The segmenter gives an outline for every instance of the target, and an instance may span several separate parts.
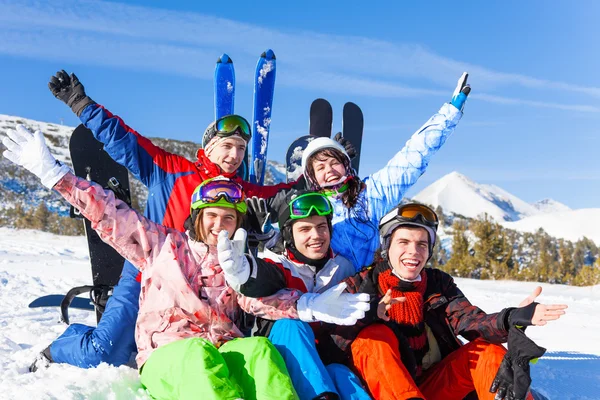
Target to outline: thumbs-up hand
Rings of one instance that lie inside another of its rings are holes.
[[[246,242],[247,233],[243,228],[239,228],[236,232],[233,238],[229,240],[229,233],[226,231],[219,231],[217,247],[219,262],[228,283],[234,290],[239,291],[241,285],[248,281],[250,274],[250,265],[248,260],[244,253]]]

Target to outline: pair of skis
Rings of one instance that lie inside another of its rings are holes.
[[[276,71],[276,58],[274,52],[270,49],[262,53],[258,61],[254,78],[254,93],[252,130],[252,138],[247,150],[245,159],[239,175],[245,180],[262,185],[264,181],[267,158],[268,140],[270,128]],[[234,114],[235,86],[235,73],[233,61],[227,54],[223,54],[217,61],[215,70],[214,83],[215,115],[215,120],[227,115]]]
[[[301,164],[302,154],[309,142],[319,137],[330,137],[332,132],[333,112],[331,105],[327,100],[320,98],[313,101],[310,108],[309,131],[309,135],[305,135],[298,138],[289,146],[286,155],[286,174],[287,182],[291,182],[297,180],[303,172]],[[351,161],[352,167],[358,175],[360,163],[360,155],[362,140],[364,121],[362,111],[355,103],[348,102],[344,105],[343,112],[343,119],[342,136],[353,144],[356,150],[356,155]]]

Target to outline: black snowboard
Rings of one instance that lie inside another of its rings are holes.
[[[95,182],[102,186],[112,189],[118,197],[129,203],[129,187],[128,170],[113,160],[103,149],[103,144],[95,139],[91,131],[80,124],[74,131],[70,139],[69,148],[74,170],[76,175]],[[121,274],[124,258],[120,255],[110,246],[103,242],[92,228],[89,220],[84,220],[91,264],[93,285],[102,287],[106,286],[111,287],[117,284]],[[97,318],[100,319],[100,313],[97,309]]]
[[[347,102],[344,106],[343,111],[343,127],[342,134],[344,138],[349,140],[354,146],[356,150],[356,156],[351,160],[351,165],[358,175],[359,172],[360,160],[364,121],[361,109],[355,104],[351,102]]]
[[[310,141],[317,137],[330,137],[331,133],[333,118],[332,108],[329,102],[321,97],[313,101],[310,108],[309,130],[310,134],[299,137],[289,146],[286,155],[286,178],[287,182],[291,182],[297,180],[301,174],[301,165],[302,153]]]
[[[326,99],[318,98],[312,102],[310,109],[309,134],[316,137],[330,137],[332,128],[333,117],[333,113],[331,105]]]

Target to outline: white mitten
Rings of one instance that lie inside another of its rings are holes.
[[[7,149],[3,152],[3,156],[12,162],[21,166],[28,170],[40,178],[43,185],[51,189],[64,175],[71,171],[70,168],[56,160],[50,152],[47,146],[42,132],[39,130],[32,134],[24,125],[17,125],[16,130],[11,130],[7,131],[8,137],[3,138],[2,142]]]
[[[236,232],[232,240],[229,239],[229,233],[226,231],[219,232],[217,246],[219,262],[228,283],[234,290],[239,291],[242,284],[246,283],[249,278],[251,270],[249,262],[244,252],[246,241],[247,233],[243,228],[239,228]]]
[[[297,308],[300,320],[308,322],[320,321],[340,325],[354,325],[360,319],[365,318],[365,312],[369,310],[370,306],[369,304],[370,298],[369,294],[363,293],[352,294],[348,293],[343,293],[347,286],[344,281],[322,293],[307,293],[301,296],[298,301]]]

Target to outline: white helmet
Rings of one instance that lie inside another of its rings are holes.
[[[303,152],[302,157],[302,164],[301,164],[303,173],[306,173],[306,168],[309,157],[318,152],[325,149],[330,148],[340,151],[348,160],[349,165],[351,160],[343,146],[336,141],[330,138],[326,137],[318,137],[310,142],[307,146]]]

